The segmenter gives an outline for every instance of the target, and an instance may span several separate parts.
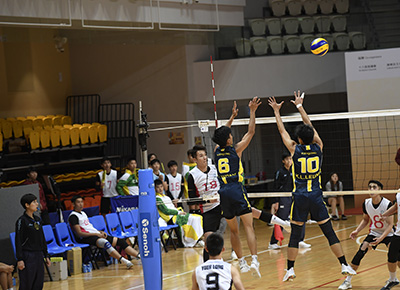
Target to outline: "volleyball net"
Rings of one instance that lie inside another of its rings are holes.
[[[345,113],[315,114],[309,116],[313,125],[319,134],[324,144],[322,170],[322,182],[323,188],[333,172],[337,173],[343,184],[343,192],[337,192],[336,194],[350,195],[355,194],[367,194],[368,180],[379,180],[384,186],[383,194],[396,193],[400,185],[400,168],[395,161],[396,153],[400,145],[400,109],[391,110],[368,111]],[[265,192],[249,193],[249,197],[258,197],[289,196],[291,193],[274,192],[273,183],[274,175],[278,168],[282,166],[281,156],[286,151],[276,125],[275,117],[257,117],[256,122],[256,133],[248,148],[243,152],[242,161],[246,178],[258,181],[248,185],[253,186],[257,184],[268,183],[268,188]],[[203,120],[201,121],[181,121],[153,124],[159,127],[151,130],[169,130],[177,128],[192,128],[193,134],[201,137],[202,142],[207,148],[209,157],[213,158],[213,152],[215,145],[211,139],[215,129],[215,120]],[[232,125],[232,133],[234,137],[234,143],[238,142],[247,131],[249,119],[235,119]],[[286,129],[295,141],[295,127],[303,122],[299,113],[282,117]],[[225,124],[228,120],[219,120],[219,126]]]

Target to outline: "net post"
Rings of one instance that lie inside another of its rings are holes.
[[[145,290],[162,290],[162,282],[163,284],[162,273],[161,242],[160,238],[158,220],[158,216],[153,177],[153,173],[151,169],[141,169],[139,172],[139,227],[138,242],[143,270]]]

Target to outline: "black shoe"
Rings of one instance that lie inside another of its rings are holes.
[[[394,281],[390,281],[388,280],[385,286],[380,289],[383,290],[388,290],[399,284],[399,281],[398,280]]]
[[[342,220],[347,220],[347,216],[343,215],[341,217]]]
[[[332,215],[332,217],[331,217],[333,221],[338,221],[339,219],[336,215]]]

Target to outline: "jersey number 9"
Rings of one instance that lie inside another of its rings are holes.
[[[207,286],[207,290],[216,290],[220,289],[219,286],[219,277],[218,273],[211,273],[206,276],[206,281],[207,285],[214,286],[215,287],[209,287]]]
[[[218,172],[221,173],[228,173],[230,171],[229,160],[228,158],[222,158],[218,160]]]

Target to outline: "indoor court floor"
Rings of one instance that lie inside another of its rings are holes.
[[[242,281],[246,289],[337,289],[345,277],[340,274],[341,268],[338,261],[330,251],[328,244],[317,224],[306,225],[306,242],[313,246],[309,249],[300,249],[295,266],[296,279],[292,282],[281,282],[285,273],[284,269],[286,265],[286,247],[289,235],[285,232],[282,250],[268,250],[269,239],[273,228],[258,220],[254,220],[258,245],[258,253],[262,278],[255,277],[248,273],[241,274]],[[92,272],[69,277],[65,281],[45,282],[44,289],[61,290],[83,289],[87,290],[108,289],[144,289],[141,265],[134,260],[135,265],[131,270],[127,270],[124,265],[112,265],[108,267],[100,266],[100,270],[96,270]],[[191,277],[193,269],[202,262],[202,248],[180,248],[175,251],[171,248],[168,253],[163,252],[163,289],[191,290]],[[379,289],[383,287],[389,276],[386,265],[387,251],[385,245],[379,245],[377,250],[368,252],[362,261],[357,275],[352,280],[353,289]],[[349,239],[349,235],[357,226],[361,220],[362,215],[351,216],[345,221],[334,221],[333,226],[341,242],[348,264],[352,260],[353,256],[358,250],[359,244],[367,233],[369,229],[364,229],[356,241]],[[228,228],[225,234],[225,245],[224,260],[230,262],[230,255],[231,251]],[[249,255],[243,230],[240,232],[245,255]],[[234,260],[233,264],[238,268],[238,263]],[[246,259],[250,263],[250,256]]]

